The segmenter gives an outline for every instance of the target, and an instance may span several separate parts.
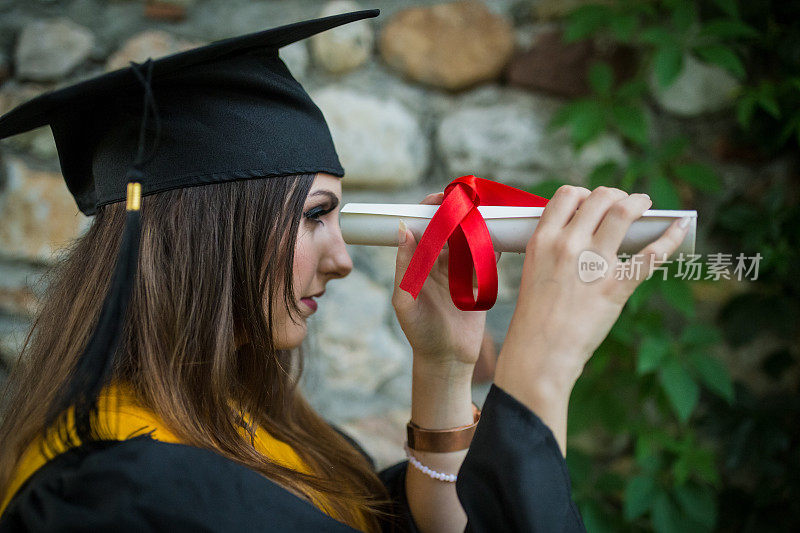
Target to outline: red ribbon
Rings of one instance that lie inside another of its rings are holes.
[[[449,251],[448,273],[450,293],[455,306],[462,310],[489,310],[496,301],[498,284],[496,262],[492,241],[485,222],[478,209],[479,205],[542,207],[547,204],[548,199],[497,182],[469,175],[454,179],[445,189],[443,201],[432,218],[419,242],[399,287],[416,299],[445,242],[448,241]],[[478,289],[476,299],[473,293],[473,269],[476,274]]]

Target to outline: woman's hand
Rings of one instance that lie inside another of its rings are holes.
[[[444,429],[467,425],[473,422],[471,399],[471,380],[475,364],[478,359],[483,338],[486,318],[486,311],[461,311],[453,304],[449,289],[448,270],[448,249],[443,249],[416,299],[399,287],[416,247],[416,240],[410,230],[398,231],[399,238],[404,232],[405,240],[398,247],[392,303],[401,326],[412,347],[413,353],[411,408],[411,421],[426,429]],[[406,475],[406,492],[412,516],[421,531],[447,532],[464,530],[467,520],[457,496],[454,484],[434,480],[408,465]],[[439,472],[458,473],[467,450],[450,452],[414,452],[422,463]],[[426,197],[421,204],[442,204],[444,193],[435,193]]]
[[[497,365],[495,383],[534,409],[545,419],[548,411],[557,412],[547,421],[564,448],[566,428],[566,407],[571,389],[589,358],[607,335],[633,291],[665,257],[673,253],[684,239],[689,225],[681,227],[677,220],[657,239],[638,252],[642,268],[629,279],[616,275],[618,250],[631,224],[652,206],[650,198],[643,194],[628,194],[618,189],[599,187],[592,192],[582,187],[562,186],[548,203],[534,233],[528,242],[517,304]],[[595,281],[583,282],[578,275],[579,256],[586,249],[601,255],[609,265],[605,275]]]
[[[406,240],[398,248],[394,288],[392,303],[402,329],[411,344],[416,363],[423,362],[434,368],[441,365],[444,370],[461,364],[470,374],[478,358],[482,342],[486,318],[486,311],[462,311],[455,307],[450,294],[448,276],[448,249],[443,249],[416,300],[399,286],[413,255],[417,244],[411,230],[405,229]],[[420,203],[437,205],[442,203],[444,192],[430,194]],[[500,253],[496,252],[496,257],[499,261]]]

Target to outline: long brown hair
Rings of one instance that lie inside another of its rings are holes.
[[[315,175],[301,174],[177,189],[146,196],[142,203],[142,234],[138,270],[112,377],[130,384],[140,404],[152,410],[184,443],[215,451],[258,472],[298,494],[308,495],[310,490],[322,492],[339,518],[357,528],[358,512],[366,516],[371,530],[377,530],[389,507],[387,492],[365,458],[311,408],[296,386],[304,364],[301,350],[281,350],[274,347],[273,324],[278,304],[294,317],[300,315],[292,281],[294,249],[303,206]],[[123,203],[101,206],[91,227],[52,272],[42,310],[36,318],[4,395],[5,416],[0,427],[0,496],[8,489],[14,468],[27,447],[45,430],[49,409],[78,359],[98,318],[110,280],[125,218]],[[315,473],[308,476],[272,462],[241,436],[242,427],[252,432],[230,405],[237,405],[273,436],[291,445]]]

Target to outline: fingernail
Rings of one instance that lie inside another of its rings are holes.
[[[398,235],[398,241],[400,245],[405,244],[407,237],[407,232],[406,234],[407,227],[403,219],[399,220]]]
[[[678,224],[680,228],[684,229],[689,225],[691,217],[686,216],[686,217],[681,218]]]

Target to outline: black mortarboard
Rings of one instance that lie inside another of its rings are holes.
[[[322,113],[278,56],[279,48],[346,23],[377,16],[380,10],[365,10],[305,21],[216,42],[177,54],[121,69],[36,97],[0,117],[0,139],[46,125],[52,127],[63,176],[81,211],[90,216],[102,205],[128,199],[126,224],[111,284],[96,327],[70,379],[50,414],[53,421],[68,408],[76,405],[75,422],[82,441],[92,435],[90,422],[97,396],[110,374],[137,266],[140,231],[139,196],[166,190],[243,179],[323,172],[342,177],[344,173]]]
[[[325,172],[340,177],[344,175],[322,114],[278,56],[278,48],[359,19],[378,16],[379,10],[366,10],[305,21],[229,39],[109,73],[37,97],[0,117],[0,139],[49,124],[55,137],[63,176],[81,211],[91,216],[97,206],[125,199],[127,170],[134,160],[139,144],[143,86],[148,71],[159,124],[157,155],[142,164],[142,195],[169,189],[241,179],[301,173]],[[150,123],[147,142],[152,145],[158,123]]]

